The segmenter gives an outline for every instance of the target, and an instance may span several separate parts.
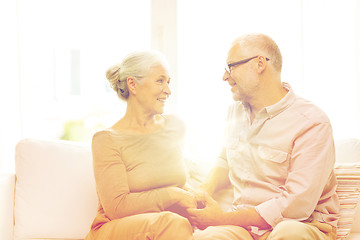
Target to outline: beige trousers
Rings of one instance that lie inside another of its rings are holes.
[[[193,229],[188,220],[180,215],[170,212],[161,212],[159,213],[149,213],[139,214],[110,221],[101,226],[97,231],[92,230],[87,236],[85,240],[192,240]]]
[[[295,221],[290,220],[281,222],[275,227],[271,233],[270,232],[262,236],[258,236],[252,235],[245,229],[241,227],[228,225],[222,226],[209,227],[202,231],[196,230],[194,234],[194,239],[197,240],[253,240],[323,240],[336,240],[336,229],[327,224],[323,223],[316,222],[310,223],[306,223]]]

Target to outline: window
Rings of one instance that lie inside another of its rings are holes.
[[[21,89],[23,128],[23,135],[33,137],[56,138],[62,138],[74,140],[84,140],[90,137],[83,128],[94,128],[98,125],[104,125],[124,111],[125,106],[108,87],[105,73],[108,67],[121,61],[122,57],[130,51],[141,48],[150,48],[150,2],[146,0],[125,1],[107,0],[99,2],[82,0],[76,1],[18,0],[21,73]],[[74,133],[70,137],[69,128]]]
[[[283,55],[283,65],[282,80],[291,84],[296,93],[314,102],[328,114],[333,126],[335,138],[360,137],[360,67],[359,21],[360,3],[355,0],[342,1],[338,0],[250,1],[228,0],[221,1],[191,0],[139,0],[129,1],[107,0],[102,1],[68,0],[18,0],[17,3],[1,3],[0,14],[6,34],[1,39],[1,61],[3,66],[8,66],[1,73],[1,104],[8,117],[0,120],[2,132],[0,140],[1,168],[7,168],[12,164],[3,163],[14,157],[9,153],[18,137],[59,138],[78,140],[89,140],[92,130],[110,125],[124,114],[126,106],[108,86],[105,74],[108,67],[120,61],[124,55],[133,50],[153,47],[165,53],[169,59],[174,77],[171,85],[173,93],[166,110],[178,114],[187,123],[189,157],[204,163],[215,158],[220,148],[227,107],[232,101],[228,85],[222,81],[225,61],[230,43],[238,36],[251,32],[261,32],[269,35],[278,43]]]

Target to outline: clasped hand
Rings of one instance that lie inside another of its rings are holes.
[[[202,230],[210,226],[221,225],[222,216],[224,212],[216,201],[206,192],[198,192],[190,189],[190,193],[192,193],[195,198],[197,205],[186,209],[187,217],[192,225]]]

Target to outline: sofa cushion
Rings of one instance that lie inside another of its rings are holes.
[[[13,221],[13,203],[14,191],[15,175],[11,173],[0,173],[0,214],[1,212],[0,219],[0,239],[3,240],[7,240],[12,239]]]
[[[15,203],[14,216],[15,214],[15,224],[14,235],[15,239],[51,238],[78,239],[84,238],[90,227],[92,221],[96,215],[97,205],[97,198],[93,174],[91,153],[90,146],[71,142],[56,140],[51,141],[30,139],[24,139],[17,144],[16,149],[16,180]]]

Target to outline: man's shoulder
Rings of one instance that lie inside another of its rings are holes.
[[[311,101],[307,99],[297,96],[296,95],[296,99],[290,108],[296,114],[301,118],[303,118],[308,121],[316,123],[318,122],[319,123],[330,122],[330,121],[327,115],[321,108]]]
[[[238,101],[236,101],[232,103],[228,106],[228,112],[241,112],[245,110],[245,108],[242,102]]]
[[[232,103],[228,106],[227,115],[227,119],[231,119],[238,116],[243,114],[245,110],[245,108],[242,102],[238,101],[236,101]]]

